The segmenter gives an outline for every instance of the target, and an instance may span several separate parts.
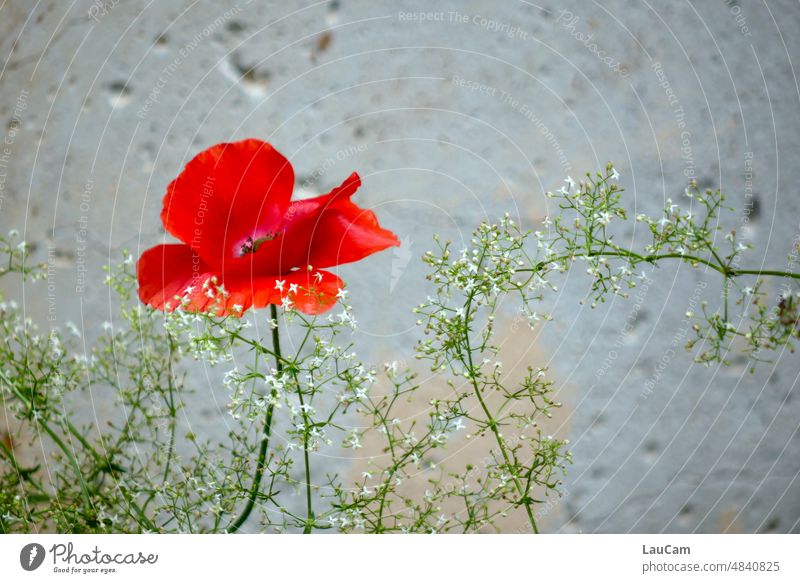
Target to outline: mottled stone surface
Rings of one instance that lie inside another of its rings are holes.
[[[49,287],[13,292],[40,321],[76,321],[91,335],[114,311],[114,301],[102,284],[101,266],[126,247],[136,254],[166,237],[157,218],[165,186],[196,152],[215,143],[252,136],[271,141],[292,160],[303,193],[325,192],[357,168],[365,182],[358,201],[376,210],[405,246],[342,269],[361,326],[355,340],[366,361],[410,360],[415,333],[410,308],[428,294],[419,258],[436,232],[460,242],[481,219],[511,211],[532,227],[549,212],[543,191],[557,187],[566,174],[578,175],[613,160],[621,173],[631,211],[658,213],[667,197],[680,198],[688,175],[704,186],[722,186],[739,212],[728,219],[729,226],[740,224],[756,247],[748,262],[782,269],[799,228],[800,89],[793,64],[800,64],[800,10],[795,2],[745,3],[543,2],[380,2],[345,0],[312,3],[79,0],[75,2],[8,0],[0,10],[0,112],[5,140],[0,161],[0,229],[18,228],[51,268]],[[535,345],[509,327],[506,333],[519,365],[548,364],[560,385],[564,409],[558,432],[571,438],[575,462],[565,483],[566,495],[546,510],[546,529],[574,532],[800,531],[799,358],[786,352],[750,376],[741,362],[725,369],[691,366],[682,314],[700,297],[716,302],[720,281],[711,274],[673,265],[657,269],[641,295],[594,310],[578,304],[588,283],[577,270],[566,278],[550,306],[557,319],[536,336]],[[197,433],[222,432],[224,390],[207,380],[199,390]],[[325,457],[326,468],[347,472],[348,462]],[[629,319],[634,330],[620,335]]]

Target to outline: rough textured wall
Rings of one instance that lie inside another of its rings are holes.
[[[367,361],[410,360],[415,334],[410,308],[427,294],[419,258],[435,232],[459,241],[483,218],[511,211],[532,227],[550,211],[542,192],[559,187],[561,179],[615,161],[634,211],[658,213],[667,197],[680,197],[689,175],[703,186],[722,186],[739,212],[730,218],[756,246],[750,263],[783,268],[799,227],[800,90],[793,65],[800,62],[800,10],[796,2],[556,2],[550,1],[380,2],[345,0],[312,3],[79,0],[72,2],[10,0],[0,5],[0,109],[5,141],[0,162],[0,229],[19,228],[51,269],[45,290],[16,290],[29,312],[44,322],[73,320],[90,333],[113,316],[114,299],[102,285],[101,266],[125,247],[136,254],[166,237],[157,218],[165,186],[194,154],[213,143],[252,136],[271,141],[292,160],[302,192],[325,192],[357,168],[364,180],[360,203],[375,209],[404,242],[403,248],[342,269],[361,326],[356,339]],[[544,509],[546,529],[570,531],[800,531],[799,358],[783,352],[751,376],[740,361],[727,368],[691,366],[682,314],[701,298],[718,300],[719,280],[686,266],[666,266],[651,273],[652,283],[631,298],[592,310],[578,303],[589,283],[577,272],[568,276],[550,307],[557,319],[532,339],[508,326],[505,342],[515,364],[546,363],[560,384],[564,411],[555,430],[571,438],[574,459],[563,498]],[[219,384],[207,380],[200,388],[195,432],[225,432]],[[342,471],[349,462],[328,462]]]

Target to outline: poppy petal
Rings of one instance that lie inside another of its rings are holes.
[[[399,240],[393,232],[381,227],[373,211],[359,207],[350,199],[362,183],[357,173],[352,173],[341,185],[325,195],[292,203],[285,214],[281,238],[273,242],[280,245],[282,264],[289,265],[309,264],[318,269],[357,261],[372,254],[392,246],[399,246]]]
[[[288,160],[268,143],[253,138],[237,142],[218,144],[202,152],[190,161],[178,177],[169,184],[163,203],[161,218],[166,230],[196,251],[208,265],[220,267],[227,258],[239,257],[248,241],[270,236],[277,231],[289,205],[294,183],[294,171]]]
[[[253,306],[257,308],[263,307],[270,303],[281,304],[284,297],[288,297],[291,301],[292,308],[307,314],[314,315],[326,312],[336,304],[338,292],[344,287],[344,282],[337,276],[331,272],[320,270],[299,269],[277,277],[269,278],[272,285],[273,294],[267,286],[262,287],[254,286]],[[275,289],[280,281],[282,292]],[[253,278],[259,280],[265,278]]]
[[[240,274],[224,278],[187,245],[174,244],[156,246],[144,252],[137,263],[138,292],[140,301],[157,309],[171,311],[179,307],[183,310],[191,312],[206,312],[221,316],[226,315],[241,316],[249,307],[262,308],[270,304],[281,305],[288,296],[293,308],[307,314],[317,314],[325,312],[335,305],[338,292],[344,285],[339,277],[327,271],[297,270],[284,275],[251,277]]]
[[[213,269],[196,253],[188,245],[176,244],[166,244],[150,248],[143,253],[137,263],[138,294],[141,301],[157,309],[171,311],[180,306],[184,298],[190,302],[183,307],[190,311],[205,311],[212,299],[205,292],[203,286],[207,281],[211,282],[216,275]]]

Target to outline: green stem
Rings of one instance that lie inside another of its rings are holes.
[[[312,502],[312,495],[308,446],[308,435],[309,421],[302,392],[302,388],[296,377],[295,378],[300,405],[304,423],[303,445],[304,451],[305,482],[307,511],[303,534],[307,534],[311,533],[314,523],[314,516]]]
[[[767,276],[800,279],[800,273],[783,272],[778,270],[732,269],[722,264],[717,264],[703,258],[685,254],[673,253],[642,255],[629,250],[620,249],[616,251],[590,251],[585,255],[593,257],[601,256],[614,257],[627,257],[635,259],[639,262],[652,263],[664,259],[678,259],[692,264],[697,263],[705,265],[727,277],[734,277],[746,275]],[[540,262],[530,268],[516,270],[520,272],[537,272],[545,265],[565,259],[573,259],[575,254],[561,256]]]
[[[79,464],[73,453],[59,436],[42,417],[36,416],[35,419],[39,425],[51,438],[56,445],[67,458],[74,472],[79,485],[87,517],[91,515],[92,507],[90,493]],[[33,405],[6,376],[5,374],[0,373],[3,380],[15,395],[23,404],[26,408],[33,411]]]
[[[0,451],[13,467],[17,475],[20,485],[24,481],[33,485],[41,494],[49,499],[50,495],[46,492],[41,484],[31,475],[34,472],[31,470],[27,470],[21,467],[16,460],[14,452],[10,449],[0,440]]]
[[[475,377],[475,372],[472,362],[471,353],[468,349],[470,370],[470,374],[474,391],[481,407],[487,419],[487,424],[495,436],[496,442],[506,465],[513,472],[513,466],[504,441],[499,431],[498,425],[488,408],[482,396]],[[532,529],[535,534],[539,533],[538,528],[532,510],[529,496],[527,490],[523,488],[517,476],[512,473],[512,480],[518,493],[521,497],[520,503],[524,506]]]
[[[729,276],[734,277],[744,275],[771,276],[787,278],[800,279],[800,274],[771,270],[749,270],[733,269],[729,271]]]
[[[306,499],[307,511],[303,534],[310,534],[315,526],[315,519],[312,502],[312,490],[310,474],[310,464],[308,446],[308,442],[309,420],[302,392],[302,387],[297,377],[296,372],[293,372],[294,377],[302,413],[304,424],[303,444],[304,450],[304,460]],[[313,326],[308,324],[305,335],[297,350],[297,354],[300,354],[311,334]]]
[[[520,502],[525,508],[527,516],[533,532],[538,535],[538,528],[531,507],[531,501],[528,490],[523,488],[517,476],[513,472],[513,465],[502,436],[499,431],[498,424],[484,400],[477,382],[477,373],[472,356],[472,350],[469,334],[469,322],[474,292],[469,294],[465,307],[464,317],[466,325],[464,336],[465,349],[467,357],[471,383],[475,394],[487,420],[487,424],[494,435],[497,444],[506,465],[512,471],[511,478],[520,497]],[[479,264],[483,261],[482,255]]]
[[[266,456],[270,439],[274,408],[274,404],[270,403],[266,412],[263,435],[261,440],[253,482],[245,507],[241,513],[227,529],[230,533],[237,532],[251,514],[258,496],[263,475],[266,464]],[[275,304],[270,304],[270,316],[274,324],[272,328],[273,351],[275,355],[276,369],[279,375],[283,369],[283,363],[280,350],[279,331],[277,325],[277,310]]]

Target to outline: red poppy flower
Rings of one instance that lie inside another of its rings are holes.
[[[270,304],[287,304],[307,314],[317,314],[332,308],[343,285],[341,278],[322,269],[355,261],[399,243],[392,231],[381,228],[374,213],[356,206],[350,199],[362,183],[355,172],[327,195],[291,202],[295,174],[290,162],[269,144],[254,138],[238,142],[218,144],[197,155],[167,188],[161,216],[165,229],[184,243],[159,245],[144,252],[136,265],[140,300],[155,308],[170,311],[179,307],[185,310],[238,316],[251,307],[260,308]]]

